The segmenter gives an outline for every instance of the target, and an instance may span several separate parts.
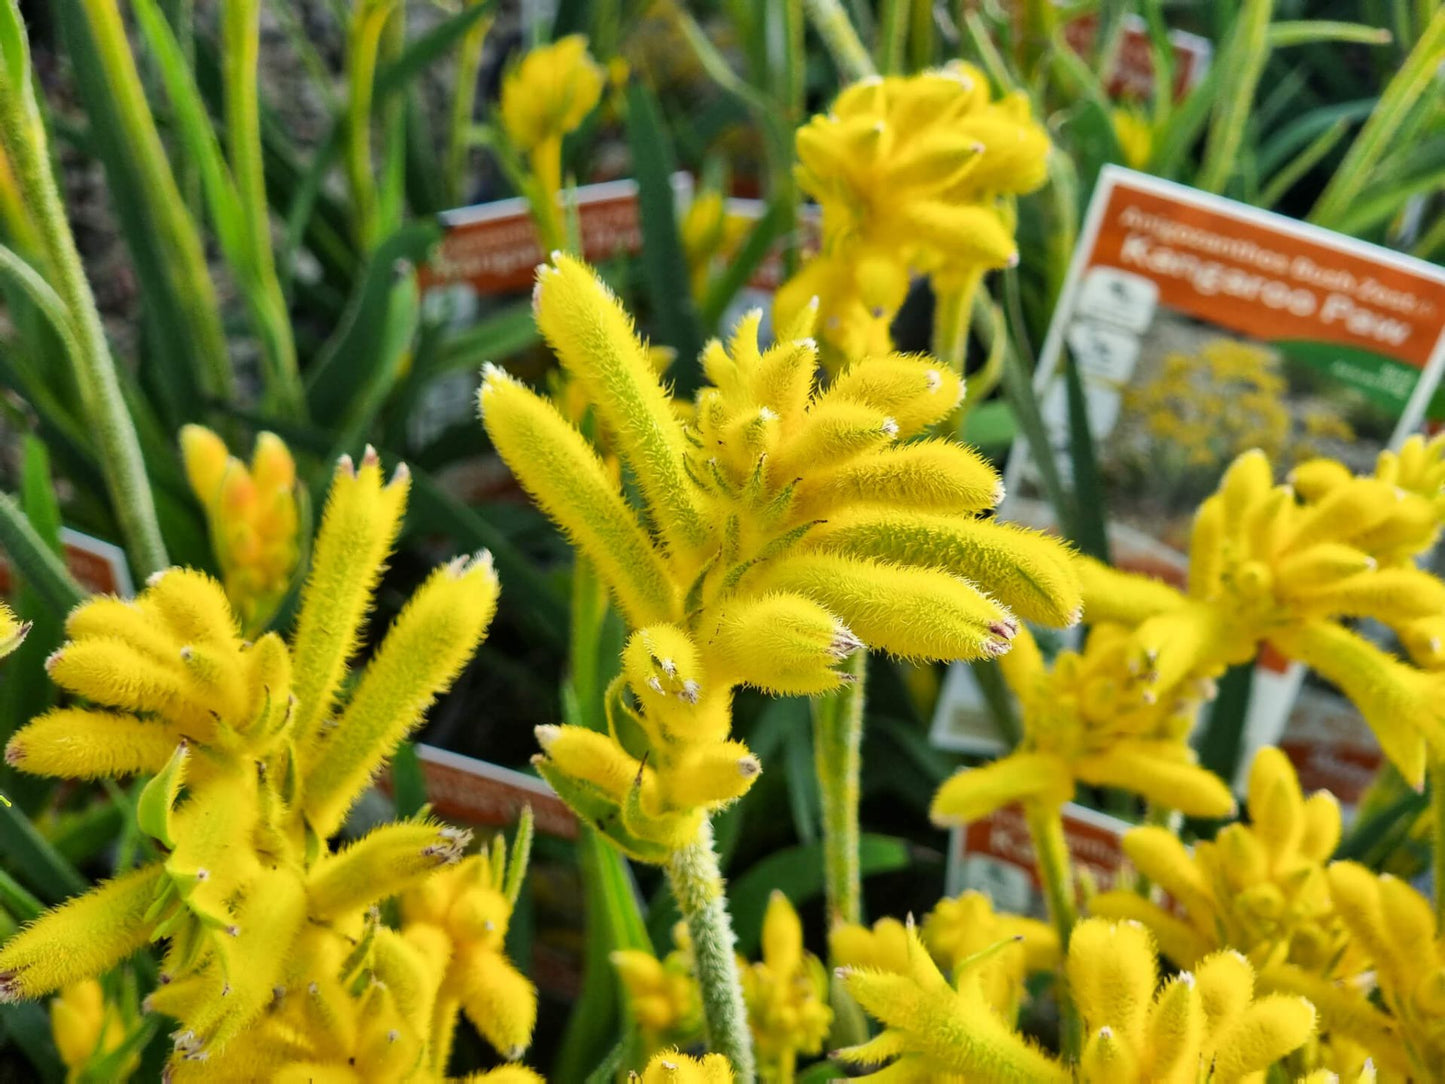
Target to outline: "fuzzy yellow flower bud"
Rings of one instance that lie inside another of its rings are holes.
[[[727,1059],[721,1054],[708,1054],[699,1059],[672,1050],[657,1053],[649,1061],[642,1074],[631,1073],[630,1079],[638,1084],[732,1084],[734,1077],[732,1069]]]
[[[503,80],[500,109],[502,125],[519,151],[528,152],[548,139],[559,139],[577,129],[599,102],[605,81],[604,73],[589,54],[586,37],[571,34],[547,46],[530,50]]]

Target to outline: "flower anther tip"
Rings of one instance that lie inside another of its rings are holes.
[[[389,485],[393,486],[405,484],[409,481],[411,474],[409,466],[404,462],[398,462],[393,472],[393,476]]]
[[[676,664],[674,660],[670,658],[665,657],[658,660],[658,665],[669,678],[676,676]]]
[[[759,409],[758,418],[764,422],[772,421],[778,419],[778,414],[768,407],[764,406]]]
[[[560,736],[562,727],[552,724],[538,726],[534,728],[534,735],[545,754]]]
[[[739,759],[737,765],[739,774],[742,778],[749,779],[758,775],[761,770],[761,763],[755,756],[747,755]]]
[[[1020,259],[1020,253],[1016,250],[1010,254],[1005,263],[1005,267],[1009,269],[1015,268],[1019,265]]]
[[[1096,1034],[1098,1038],[1107,1040],[1113,1038],[1113,1029],[1106,1025],[1100,1028]]]
[[[853,973],[854,969],[848,966],[840,966],[834,969],[834,974],[838,979],[846,981]]]
[[[12,739],[5,748],[4,759],[6,764],[12,767],[18,767],[23,763],[25,756],[23,744],[16,740]]]
[[[820,299],[818,295],[812,295],[804,308],[816,313],[820,306]]]
[[[683,682],[682,688],[678,695],[682,699],[690,704],[696,704],[700,696],[700,686],[697,681],[689,679]]]
[[[884,417],[881,428],[884,434],[890,438],[895,438],[899,434],[900,428],[896,420],[890,417]]]
[[[659,695],[664,694],[664,689],[660,680],[656,675],[652,675],[647,679],[646,684],[650,689]]]
[[[1190,971],[1186,970],[1179,973],[1179,980],[1192,990],[1196,984],[1196,980],[1195,975]]]
[[[817,343],[815,338],[809,336],[794,340],[794,345],[799,349],[810,352],[816,352],[818,348]],[[814,302],[817,302],[815,297]]]
[[[53,669],[61,661],[64,656],[64,648],[59,648],[48,655],[45,661],[44,668],[48,674],[53,674]]]
[[[19,971],[13,971],[0,972],[0,1004],[14,1003],[23,999],[23,993]]]
[[[345,453],[337,458],[336,470],[337,474],[354,479],[356,476],[356,472],[354,462],[349,454]]]
[[[373,444],[367,443],[364,448],[361,464],[362,468],[379,465],[379,455]]]
[[[929,369],[925,374],[925,378],[927,389],[930,393],[935,392],[942,386],[942,376],[940,371],[936,369]]]
[[[168,569],[159,569],[146,577],[146,585],[149,587],[154,587],[160,583],[170,570]]]
[[[525,1046],[518,1045],[514,1045],[507,1050],[504,1054],[505,1059],[509,1061],[518,1061],[525,1053]]]

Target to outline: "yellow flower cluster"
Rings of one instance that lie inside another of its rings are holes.
[[[1059,937],[1048,925],[1033,919],[995,912],[987,895],[970,890],[957,897],[941,899],[924,921],[922,939],[936,961],[953,974],[968,960],[985,1002],[1006,1021],[1015,1022],[1025,992],[1024,983],[1027,975],[1054,969],[1059,961]],[[843,923],[832,929],[829,939],[831,958],[840,966],[908,974],[909,929],[896,918],[884,917],[869,927]]]
[[[221,437],[201,425],[186,425],[179,436],[189,485],[205,510],[210,535],[228,600],[241,618],[243,632],[252,633],[264,628],[289,587],[299,559],[296,469],[288,447],[275,435],[264,431],[257,436],[250,466],[229,454]]]
[[[762,1081],[784,1084],[793,1080],[797,1055],[820,1053],[834,1016],[828,1002],[828,979],[821,960],[803,949],[801,922],[785,894],[773,891],[762,925],[762,961],[750,964],[740,961],[743,991]]]
[[[1400,773],[1417,787],[1423,779],[1428,745],[1445,751],[1445,674],[1419,668],[1389,654],[1343,624],[1346,619],[1371,618],[1391,628],[1429,664],[1438,659],[1445,602],[1445,583],[1413,566],[1411,558],[1428,550],[1439,534],[1438,492],[1422,494],[1396,482],[1398,478],[1429,480],[1437,469],[1442,446],[1414,441],[1397,456],[1383,455],[1374,476],[1356,476],[1338,462],[1314,459],[1295,468],[1287,485],[1273,485],[1269,460],[1257,450],[1235,459],[1215,493],[1201,504],[1192,527],[1188,593],[1182,593],[1155,581],[1080,562],[1090,619],[1131,626],[1127,665],[1147,678],[1147,687],[1161,703],[1229,665],[1250,661],[1265,641],[1335,683],[1359,708]]]
[[[1181,967],[1192,967],[1208,953],[1228,948],[1243,952],[1266,979],[1274,965],[1288,964],[1324,978],[1354,978],[1368,965],[1352,945],[1331,901],[1324,868],[1338,844],[1342,828],[1338,801],[1323,790],[1305,798],[1286,756],[1277,748],[1264,748],[1256,755],[1248,781],[1249,824],[1234,823],[1222,828],[1214,840],[1197,843],[1191,853],[1173,832],[1158,826],[1139,827],[1126,834],[1123,849],[1137,870],[1170,896],[1184,912],[1184,919],[1129,890],[1102,892],[1091,900],[1091,912],[1105,917],[1140,920],[1153,931],[1164,954]]]
[[[931,275],[936,293],[970,291],[987,270],[1012,266],[1017,258],[1009,197],[1035,190],[1046,180],[1047,134],[1031,117],[1027,96],[1018,92],[992,102],[984,73],[960,62],[940,69],[912,76],[865,79],[844,89],[826,114],[816,116],[797,132],[798,182],[803,191],[817,200],[822,210],[823,251],[778,292],[774,309],[779,323],[792,323],[814,297],[821,298],[820,335],[845,358],[890,350],[889,325],[902,304],[912,275]]]
[[[733,1071],[726,1058],[720,1054],[708,1054],[699,1059],[673,1051],[663,1051],[653,1056],[642,1074],[631,1073],[628,1078],[636,1084],[733,1084],[734,1078]]]
[[[1027,1042],[981,995],[977,972],[995,949],[987,949],[961,962],[953,987],[942,977],[913,929],[907,930],[907,971],[841,968],[848,990],[886,1027],[875,1039],[837,1053],[840,1059],[856,1065],[890,1064],[861,1080],[902,1081],[1020,1080],[1090,1084],[1134,1084],[1141,1081],[1228,1084],[1250,1080],[1308,1041],[1315,1028],[1315,1011],[1306,999],[1284,995],[1255,996],[1253,968],[1239,953],[1221,952],[1203,959],[1196,968],[1159,984],[1158,961],[1150,933],[1140,924],[1087,919],[1074,928],[1064,969],[1087,1035],[1080,1061],[1071,1070]]]
[[[330,1073],[349,1066],[367,1078],[424,1079],[428,1047],[448,1043],[454,1011],[431,1016],[437,990],[466,991],[498,970],[478,952],[425,952],[375,919],[376,902],[422,883],[460,858],[469,834],[422,820],[382,825],[339,851],[327,844],[375,772],[472,656],[494,613],[499,586],[486,553],[438,567],[402,610],[373,659],[344,694],[366,613],[405,508],[409,476],[403,467],[386,485],[377,456],[369,449],[358,469],[344,457],[333,480],[292,643],[273,632],[248,643],[219,584],[194,570],[169,569],[153,577],[135,601],[99,596],[68,615],[67,641],[46,664],[54,680],[88,706],[55,708],[18,731],[6,747],[7,762],[35,774],[85,779],[152,774],[137,803],[138,827],[157,844],[162,856],[48,912],[0,948],[0,1000],[38,997],[105,971],[149,942],[166,941],[161,981],[145,1007],[177,1019],[173,1079],[284,1079],[286,1073]],[[526,1035],[512,1026],[504,1053],[515,1056]],[[462,912],[496,923],[474,899]],[[451,969],[475,964],[478,975],[451,977]]]
[[[739,798],[761,767],[741,743],[729,739],[733,687],[743,684],[788,695],[823,693],[842,685],[838,662],[865,644],[911,659],[979,658],[1006,652],[1021,617],[1063,625],[1077,618],[1077,579],[1068,551],[1053,539],[979,518],[1001,495],[994,470],[966,446],[919,436],[955,406],[960,381],[925,358],[890,355],[859,359],[820,392],[810,309],[765,352],[757,345],[758,313],[745,317],[727,348],[715,341],[703,353],[707,385],[684,420],[663,388],[625,311],[589,267],[561,254],[539,272],[534,304],[539,325],[573,383],[584,392],[646,506],[646,525],[588,441],[551,404],[497,368],[487,369],[479,398],[484,424],[501,457],[607,583],[630,630],[621,675],[608,694],[610,734],[573,727],[541,727],[539,770],[577,811],[633,856],[658,863],[696,838],[705,813]]]
[[[1023,739],[1013,752],[981,768],[962,769],[941,786],[932,805],[932,818],[940,824],[968,823],[1018,800],[1053,809],[1072,799],[1078,782],[1135,791],[1159,807],[1211,818],[1230,814],[1235,804],[1226,784],[1198,765],[1187,740],[1199,707],[1209,690],[1203,682],[1184,683],[1161,693],[1144,670],[1133,664],[1131,631],[1117,624],[1095,624],[1081,652],[1062,651],[1050,670],[1026,628],[1016,636],[1013,650],[1000,661],[1003,673],[1021,708]]]
[[[645,1051],[650,1053],[666,1046],[686,1045],[702,1032],[702,1012],[690,940],[685,921],[674,925],[672,933],[675,949],[660,960],[650,952],[641,950],[615,950],[610,958],[626,993],[626,999]]]

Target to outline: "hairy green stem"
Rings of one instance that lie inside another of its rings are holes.
[[[1057,932],[1062,953],[1066,954],[1072,930],[1077,918],[1072,871],[1064,832],[1061,807],[1055,804],[1027,803],[1026,812],[1028,826],[1035,850],[1037,867],[1043,885],[1049,916]],[[1079,1030],[1078,1021],[1064,985],[1060,982],[1057,995],[1060,1009],[1060,1039],[1062,1051],[1066,1059],[1073,1058],[1079,1051]]]
[[[838,0],[806,0],[807,13],[837,66],[844,81],[851,82],[878,75],[872,59],[863,45],[850,19]]]
[[[867,652],[861,649],[853,653],[843,666],[850,679],[840,690],[812,700],[815,762],[820,792],[824,849],[824,875],[829,925],[843,922],[856,924],[862,921],[859,812],[861,752]]]
[[[0,16],[0,132],[24,200],[38,228],[55,289],[69,313],[80,349],[75,358],[76,379],[99,450],[100,466],[136,572],[143,577],[169,564],[136,431],[123,399],[116,368],[50,164],[47,137],[32,86],[28,46],[16,0],[5,0]]]
[[[713,842],[711,823],[705,820],[695,841],[672,854],[666,868],[671,889],[688,928],[692,943],[701,995],[708,1049],[727,1056],[739,1084],[752,1084],[756,1075],[752,1045],[736,959],[735,937],[724,891],[724,884]]]

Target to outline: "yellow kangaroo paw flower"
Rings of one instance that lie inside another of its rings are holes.
[[[1090,899],[1089,910],[1091,915],[1119,922],[1134,921],[1148,928],[1155,938],[1161,954],[1183,969],[1190,967],[1208,953],[1212,943],[1186,922],[1170,914],[1157,905],[1128,890],[1112,890],[1099,893]]]
[[[292,688],[297,698],[293,732],[304,741],[316,733],[331,712],[348,664],[358,645],[361,626],[370,608],[375,587],[402,520],[411,475],[404,465],[399,465],[390,484],[383,484],[380,460],[369,447],[359,468],[354,468],[349,457],[343,457],[335,472],[312,555],[311,568],[303,593],[292,650],[295,665]]]
[[[1213,895],[1207,881],[1185,845],[1169,830],[1156,826],[1143,826],[1129,831],[1124,835],[1122,845],[1126,855],[1138,871],[1176,898],[1190,913],[1203,914],[1213,910]],[[1177,961],[1184,965],[1191,961]]]
[[[846,626],[821,605],[802,595],[780,593],[736,598],[724,603],[718,610],[715,634],[708,645],[711,659],[726,681],[754,686],[780,695],[812,695],[837,688],[844,679],[834,667],[863,644]]]
[[[935,795],[930,810],[930,818],[940,826],[959,825],[981,819],[999,808],[1017,801],[1060,804],[1073,797],[1073,778],[1064,762],[1052,754],[1016,752],[984,766],[962,769],[943,783]]]
[[[1092,558],[1081,556],[1076,559],[1076,570],[1081,584],[1085,615],[1090,623],[1108,622],[1129,626],[1136,626],[1151,617],[1179,609],[1185,602],[1184,596],[1167,584],[1146,576],[1118,571]]]
[[[1220,589],[1224,564],[1224,507],[1222,497],[1216,494],[1203,501],[1196,512],[1191,531],[1189,552],[1188,593],[1192,598],[1211,599]]]
[[[1074,1002],[1087,1027],[1108,1026],[1134,1050],[1144,1045],[1148,1015],[1158,977],[1158,966],[1152,934],[1142,925],[1115,923],[1100,919],[1085,919],[1075,926],[1069,944],[1066,973]]]
[[[1089,1038],[1084,1047],[1080,1064],[1084,1079],[1091,1082],[1108,1082],[1112,1084],[1133,1084],[1140,1079],[1140,1067],[1133,1053],[1111,1026],[1105,1025],[1098,1028]]]
[[[808,534],[806,545],[827,551],[938,568],[983,586],[1021,618],[1062,628],[1077,623],[1083,604],[1074,555],[1065,543],[1039,532],[986,520],[866,508],[844,510]]]
[[[1316,458],[1297,464],[1287,476],[1287,481],[1306,502],[1315,503],[1333,490],[1352,481],[1354,477],[1349,468],[1336,460],[1325,458]]]
[[[1330,490],[1319,501],[1304,508],[1295,516],[1293,525],[1283,542],[1283,552],[1306,548],[1323,540],[1350,542],[1384,521],[1398,500],[1394,488],[1372,479],[1354,478],[1349,484]]]
[[[1266,966],[1259,977],[1261,987],[1272,992],[1297,995],[1307,999],[1319,1013],[1321,1030],[1345,1036],[1362,1045],[1379,1065],[1407,1078],[1411,1071],[1409,1056],[1400,1041],[1394,1021],[1370,1002],[1366,993],[1346,983],[1335,982],[1292,965],[1285,963]]]
[[[1263,1071],[1283,1057],[1303,1045],[1315,1031],[1316,1015],[1314,1007],[1304,998],[1281,995],[1270,995],[1256,1001],[1218,1038],[1215,1050],[1213,1079],[1223,1084],[1239,1081],[1249,1074]]]
[[[963,398],[963,383],[957,374],[931,357],[893,354],[878,358],[866,358],[852,363],[832,381],[824,397],[824,401],[839,399],[861,404],[895,420],[901,440],[913,436],[948,416]]]
[[[1264,747],[1257,753],[1251,767],[1248,782],[1248,807],[1255,834],[1265,848],[1272,865],[1277,866],[1297,851],[1305,831],[1304,800],[1294,770],[1283,751],[1275,747]]]
[[[334,726],[303,751],[305,807],[313,825],[322,837],[330,835],[390,752],[419,723],[436,696],[448,689],[473,655],[495,612],[499,588],[489,553],[483,551],[474,558],[459,558],[436,569],[406,604],[362,676],[353,697]]]
[[[800,335],[781,336],[777,344],[764,353],[755,372],[749,375],[747,385],[752,400],[769,407],[779,418],[783,427],[791,427],[800,422],[813,390],[818,366],[818,350],[810,331]],[[804,316],[816,316],[816,308],[804,309]]]
[[[1211,953],[1195,967],[1194,973],[1206,1019],[1206,1037],[1221,1033],[1233,1023],[1240,1019],[1254,995],[1255,973],[1245,955],[1233,950]]]
[[[440,867],[459,862],[471,837],[470,831],[422,822],[397,822],[379,826],[354,843],[320,861],[310,871],[306,886],[312,917],[323,921],[365,908],[381,899],[393,896],[428,878]],[[377,879],[377,870],[386,870],[386,879]]]
[[[659,770],[659,782],[664,801],[674,808],[685,808],[696,805],[714,806],[731,802],[739,798],[749,790],[762,770],[761,765],[742,742],[729,741],[689,747],[664,771]]]
[[[683,465],[685,443],[668,399],[620,302],[590,267],[575,258],[555,253],[552,266],[539,266],[533,302],[537,324],[566,370],[584,385],[604,422],[658,517],[659,526],[672,545],[684,550],[702,548],[712,533]]]
[[[238,646],[239,629],[229,603],[220,584],[206,574],[191,569],[169,568],[154,574],[148,581],[144,595],[147,608],[158,615],[180,643],[209,646],[224,649],[233,649]]]
[[[147,601],[147,593],[143,592],[139,600],[125,600],[112,596],[96,596],[72,610],[65,622],[66,636],[72,640],[97,639],[114,639],[123,641],[157,662],[171,663],[182,645],[158,618],[157,610]]]
[[[1445,669],[1445,615],[1434,615],[1413,620],[1397,630],[1404,646],[1415,664],[1425,669]]]
[[[1325,589],[1354,575],[1374,570],[1377,566],[1376,560],[1362,549],[1347,544],[1325,541],[1295,553],[1279,562],[1277,569],[1277,580],[1281,595],[1307,594]]]
[[[1118,743],[1108,753],[1076,759],[1074,770],[1077,778],[1098,786],[1112,786],[1135,792],[1162,808],[1177,809],[1190,816],[1227,817],[1236,813],[1236,803],[1227,785],[1211,772],[1194,764],[1177,759],[1178,743],[1127,741]]]
[[[1388,568],[1366,572],[1300,595],[1301,606],[1321,617],[1370,617],[1390,626],[1403,625],[1415,620],[1445,614],[1445,583],[1430,574],[1414,568]]]
[[[995,657],[1006,651],[1019,625],[1009,611],[962,579],[937,571],[827,554],[805,554],[786,557],[760,571],[755,578],[756,589],[795,592],[813,598],[845,622],[864,643],[907,659],[963,659]]]
[[[877,504],[943,514],[975,514],[995,506],[1003,498],[1003,485],[995,470],[973,450],[950,441],[930,439],[887,448],[839,468],[808,476],[800,486],[794,520],[801,522],[827,516],[850,504]]]
[[[62,987],[102,973],[147,943],[152,925],[144,917],[156,895],[163,873],[161,865],[154,863],[111,880],[47,912],[12,937],[0,949],[0,1003],[41,997]]]
[[[132,715],[78,708],[54,709],[36,718],[11,737],[5,749],[5,763],[31,774],[61,778],[93,779],[155,773],[163,768],[174,752],[178,739],[177,731],[159,722],[144,720]]]
[[[530,1044],[536,1015],[536,992],[531,983],[498,952],[486,950],[468,950],[459,961],[459,973],[464,977],[460,993],[464,1010],[468,1018],[488,1042],[507,1060],[519,1059]]]
[[[95,703],[122,710],[159,714],[188,734],[203,740],[214,732],[214,722],[204,701],[197,699],[195,686],[180,672],[178,656],[175,665],[162,664],[141,653],[123,641],[88,639],[66,643],[46,660],[46,669],[57,684]]]
[[[1416,670],[1333,622],[1313,621],[1275,633],[1271,640],[1287,655],[1310,666],[1339,687],[1363,714],[1388,755],[1412,786],[1423,784],[1424,752],[1419,739],[1424,739],[1445,750],[1445,700],[1439,676]]]
[[[479,399],[484,425],[496,448],[521,483],[549,516],[559,523],[579,550],[592,561],[614,594],[629,623],[633,627],[670,619],[677,604],[665,560],[653,545],[595,452],[552,406],[494,366],[485,371]]]
[[[1246,511],[1257,502],[1264,498],[1273,485],[1272,469],[1267,456],[1257,448],[1236,457],[1221,479],[1218,489],[1223,505],[1222,511],[1225,531],[1232,534],[1242,528]]]
[[[1187,973],[1168,980],[1157,995],[1148,1021],[1149,1079],[1160,1084],[1194,1084],[1198,1074],[1198,1065],[1204,1030],[1205,1018],[1193,975]]]
[[[789,438],[782,442],[768,464],[769,474],[776,484],[785,485],[817,463],[846,464],[888,445],[898,437],[898,426],[895,420],[880,414],[872,408],[844,400],[818,402],[808,412],[804,421]]]

